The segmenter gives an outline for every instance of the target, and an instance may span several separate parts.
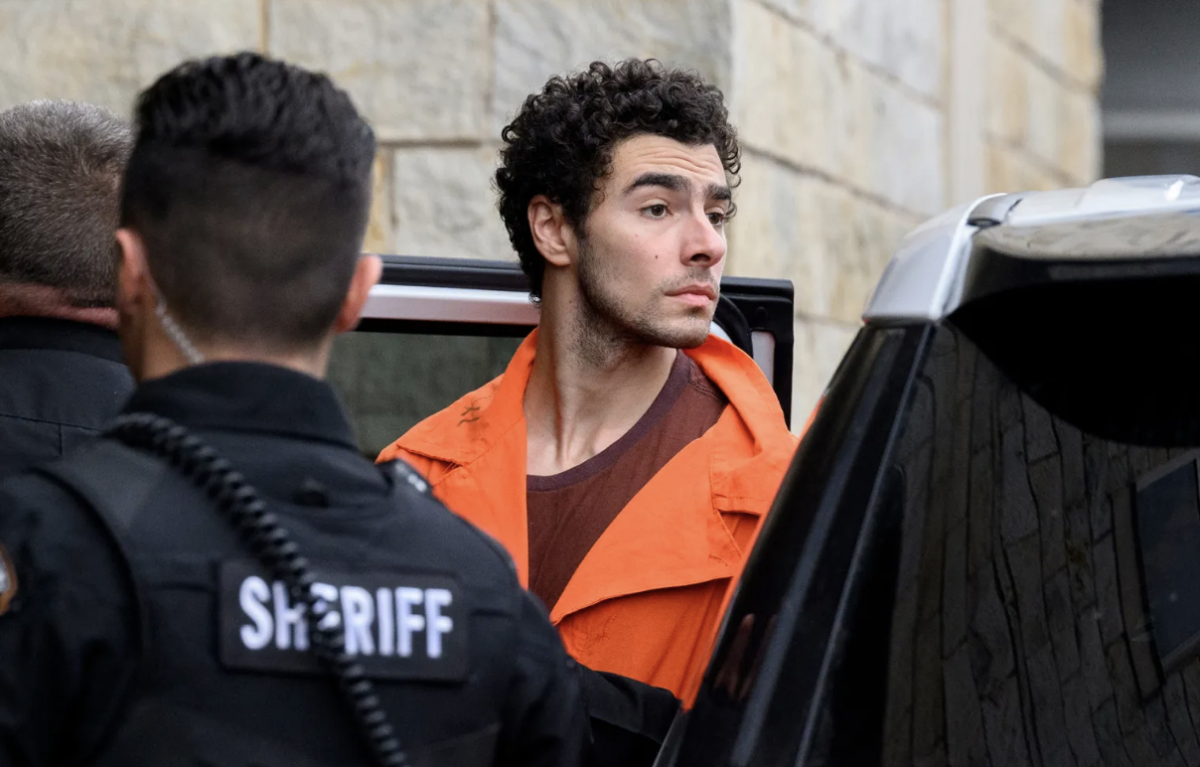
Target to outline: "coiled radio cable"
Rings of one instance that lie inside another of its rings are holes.
[[[359,662],[345,650],[344,633],[337,613],[332,612],[329,603],[313,593],[314,578],[308,562],[276,515],[269,511],[255,489],[214,449],[184,427],[166,418],[146,413],[121,415],[104,434],[136,449],[147,451],[161,457],[183,474],[212,500],[269,572],[286,586],[293,601],[303,603],[312,641],[312,648],[336,682],[378,767],[408,767],[408,760],[370,680]]]

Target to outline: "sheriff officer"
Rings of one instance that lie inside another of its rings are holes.
[[[510,560],[497,545],[432,499],[423,480],[399,463],[376,466],[361,456],[334,391],[322,380],[334,334],[352,328],[382,268],[379,259],[359,255],[370,203],[375,138],[346,95],[321,75],[250,53],[183,63],[142,93],[135,108],[136,143],[123,182],[117,300],[123,349],[139,386],[108,436],[52,465],[10,479],[0,490],[0,763],[15,765],[289,765],[571,765],[577,763],[584,734],[575,671],[541,608],[520,588]]]

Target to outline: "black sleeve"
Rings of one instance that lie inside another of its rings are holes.
[[[681,709],[680,701],[668,690],[646,684],[630,678],[605,672],[598,672],[579,665],[581,685],[592,736],[590,764],[596,767],[635,767],[652,765],[672,723]]]
[[[566,653],[540,602],[528,592],[522,592],[522,612],[519,628],[519,643],[514,677],[505,711],[497,765],[517,765],[532,767],[577,767],[581,764],[588,734],[575,663]]]
[[[11,599],[0,617],[0,763],[20,767],[43,767],[89,760],[110,730],[136,670],[136,602],[119,553],[98,520],[72,495],[41,475],[22,475],[0,484],[0,537],[7,576],[15,575],[15,585],[8,583]]]

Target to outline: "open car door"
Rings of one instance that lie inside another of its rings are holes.
[[[365,308],[363,321],[355,332],[343,335],[335,343],[328,376],[347,406],[364,453],[372,458],[415,424],[502,373],[521,340],[536,326],[539,310],[530,301],[525,279],[516,262],[384,256],[384,271]],[[712,331],[735,343],[754,358],[778,394],[785,413],[790,416],[793,343],[793,291],[791,281],[725,277]]]
[[[866,313],[867,322],[835,375],[751,556],[694,708],[673,731],[658,764],[683,766],[912,765],[1068,766],[1200,764],[1200,284],[1200,178],[1113,179],[1082,190],[996,197],[959,209],[913,232],[885,274]]]

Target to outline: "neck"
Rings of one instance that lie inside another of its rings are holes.
[[[330,349],[330,343],[322,343],[319,348],[291,353],[284,353],[235,344],[195,341],[195,346],[203,356],[203,362],[254,362],[274,365],[294,370],[321,379],[325,377]],[[194,365],[161,329],[155,328],[146,340],[145,352],[142,364],[138,368],[140,381],[163,377]]]
[[[60,289],[46,286],[24,283],[0,283],[0,317],[40,317],[66,320],[94,324],[113,330],[117,328],[117,314],[115,309],[110,307],[83,307],[74,305],[68,293]]]
[[[647,411],[667,381],[678,350],[672,348],[645,344],[605,326],[604,322],[574,310],[563,312],[544,302],[533,367],[524,400],[528,439],[527,472],[534,475],[558,474],[593,457],[628,432]]]

